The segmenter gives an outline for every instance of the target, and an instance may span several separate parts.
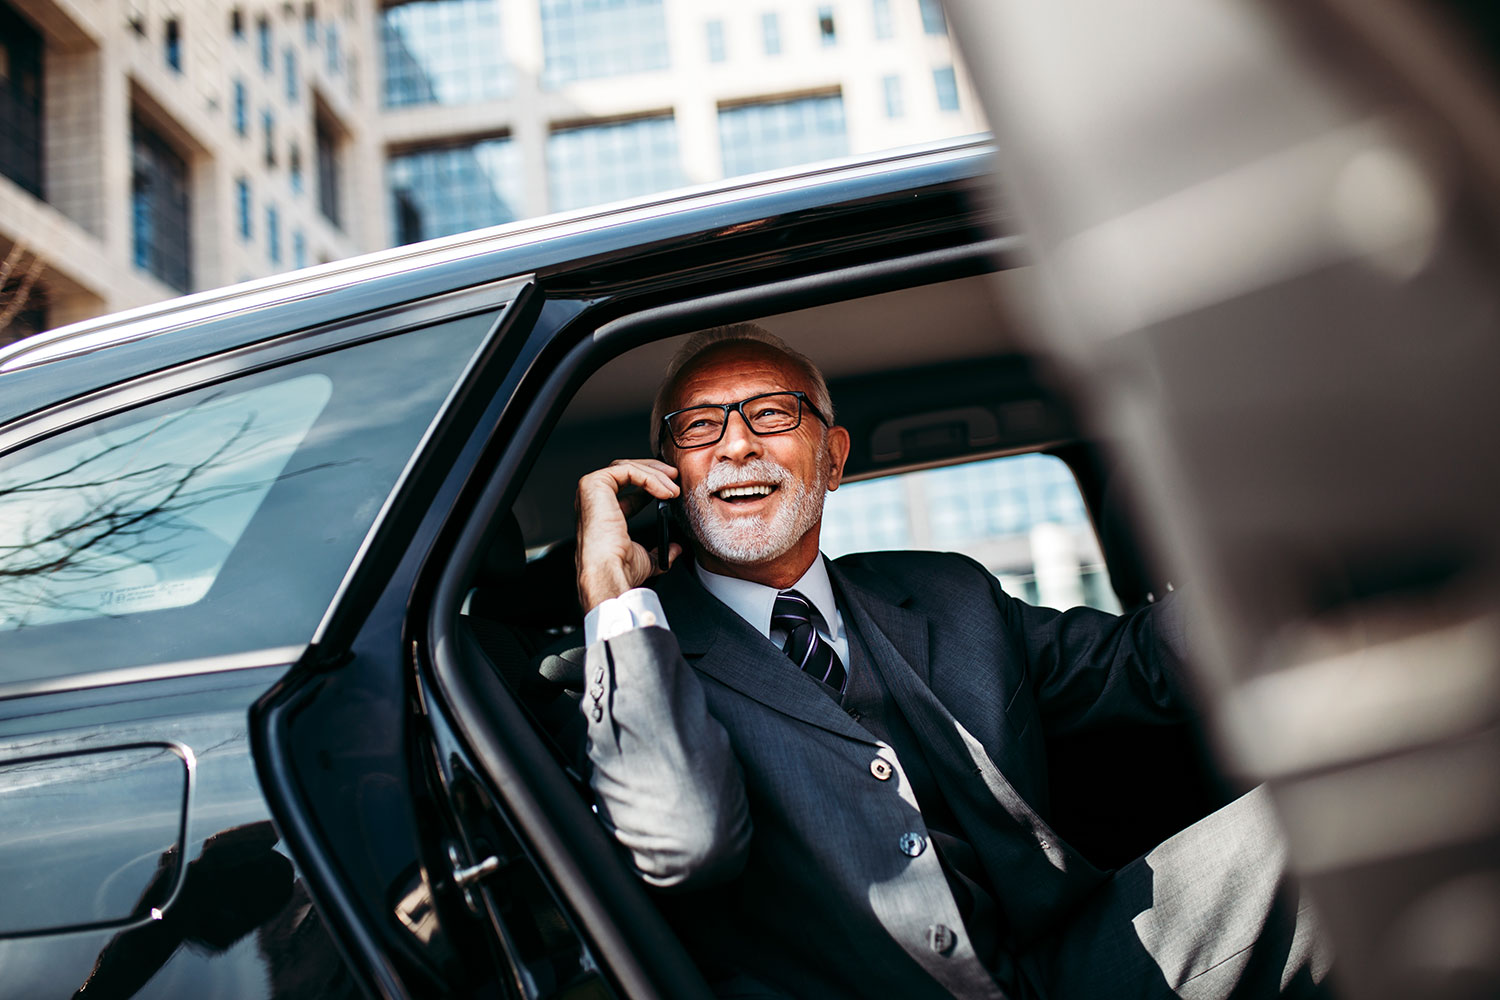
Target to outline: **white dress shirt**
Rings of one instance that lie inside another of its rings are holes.
[[[635,588],[616,598],[606,600],[586,614],[584,622],[585,643],[590,645],[601,639],[611,639],[631,629],[651,626],[670,627],[656,593],[646,588]],[[775,588],[746,580],[713,573],[696,564],[694,569],[705,588],[779,647],[785,643],[785,632],[771,629],[772,610],[779,591]],[[849,663],[848,641],[822,553],[791,588],[806,597],[817,612],[816,625],[821,637],[832,645],[844,665]]]

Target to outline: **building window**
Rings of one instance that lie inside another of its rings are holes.
[[[554,86],[571,81],[664,69],[670,64],[663,0],[541,0],[541,18],[545,62],[543,80],[545,85]]]
[[[275,123],[274,114],[269,108],[262,111],[263,139],[264,143],[263,154],[265,165],[270,168],[276,166]]]
[[[326,69],[330,76],[338,76],[342,69],[342,59],[339,29],[337,23],[331,22],[327,26],[325,32],[326,60]]]
[[[497,137],[456,145],[408,151],[391,156],[386,172],[393,216],[393,229],[398,243],[410,243],[513,221],[520,216],[522,173],[519,148],[509,137]]]
[[[872,0],[872,14],[875,38],[881,40],[889,39],[894,37],[894,29],[891,6],[891,0]]]
[[[307,266],[307,250],[305,234],[298,230],[293,232],[293,264],[296,269],[301,269]]]
[[[304,189],[304,185],[302,161],[299,144],[294,142],[290,145],[289,156],[289,164],[290,186],[293,193],[301,195]]]
[[[272,40],[272,31],[270,23],[266,17],[262,16],[257,20],[257,29],[259,57],[263,71],[269,74],[272,70],[273,49]]]
[[[818,25],[821,44],[825,47],[833,46],[837,43],[836,28],[832,6],[821,6],[818,10]]]
[[[164,30],[165,64],[171,69],[180,73],[182,69],[182,54],[180,22],[176,18],[165,21]]]
[[[305,40],[308,45],[315,45],[317,41],[317,27],[316,6],[312,1],[304,4],[303,16]]]
[[[233,87],[232,114],[234,127],[237,133],[242,136],[248,133],[247,91],[244,82],[240,80],[234,80]]]
[[[744,104],[721,108],[718,115],[721,147],[725,177],[794,165],[847,154],[848,150],[842,95],[833,95]]]
[[[762,13],[761,22],[765,55],[772,56],[779,55],[781,51],[781,41],[778,14],[774,12]]]
[[[901,80],[898,75],[887,75],[882,78],[886,118],[900,118],[904,113]]]
[[[271,265],[279,267],[281,263],[281,249],[279,215],[277,208],[274,204],[267,206],[266,224],[267,228],[267,251]]]
[[[243,9],[236,7],[230,11],[230,29],[232,37],[238,40],[243,40],[244,36],[244,18]]]
[[[708,57],[710,62],[719,63],[726,61],[726,47],[723,21],[715,19],[707,22],[706,29]]]
[[[958,111],[959,103],[954,67],[950,66],[933,69],[933,77],[939,109],[945,111]]]
[[[560,211],[645,195],[677,187],[683,183],[674,118],[670,115],[560,129],[548,136],[547,153],[550,210]]]
[[[940,0],[919,0],[920,13],[925,33],[932,35],[943,35],[947,33],[947,28],[945,16]]]
[[[37,198],[43,198],[42,177],[43,65],[44,47],[42,35],[7,6],[0,5],[0,79],[0,172]]]
[[[134,263],[178,291],[189,291],[192,281],[189,233],[190,219],[189,169],[186,162],[164,139],[138,118],[132,117],[132,230]]]
[[[421,0],[383,8],[381,16],[381,40],[384,77],[383,102],[389,107],[435,104],[456,105],[508,98],[514,90],[514,72],[504,55],[500,0]]]
[[[333,224],[341,227],[341,171],[339,139],[331,125],[321,115],[315,119],[315,138],[317,157],[320,212]]]
[[[252,201],[250,185],[248,179],[241,177],[236,182],[238,230],[241,239],[247,241],[253,237],[252,223]]]
[[[299,96],[299,79],[297,71],[296,51],[289,45],[284,51],[285,94],[288,101],[295,104]]]

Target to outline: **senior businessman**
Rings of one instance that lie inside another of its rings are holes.
[[[695,334],[674,359],[657,396],[651,428],[658,458],[621,459],[578,483],[578,589],[585,617],[587,749],[598,815],[671,915],[718,992],[734,996],[1078,998],[1318,995],[1328,964],[1308,910],[1287,882],[1283,845],[1262,792],[1245,795],[1116,872],[1096,869],[1048,827],[1044,738],[1104,723],[1170,721],[1186,711],[1176,675],[1182,632],[1171,602],[1128,616],[1034,608],[1006,594],[992,575],[963,555],[887,551],[827,560],[818,552],[824,494],[838,487],[850,446],[820,372],[809,360],[760,328],[746,323]],[[627,534],[626,517],[652,498],[673,500],[686,533],[659,561]]]

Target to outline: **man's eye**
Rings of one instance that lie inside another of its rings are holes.
[[[691,420],[684,429],[691,430],[714,427],[718,425],[720,421],[714,418],[708,417],[699,417]]]

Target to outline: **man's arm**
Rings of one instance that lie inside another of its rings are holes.
[[[1120,616],[1082,606],[1062,612],[1025,603],[1004,592],[998,581],[981,566],[1009,630],[1023,645],[1029,677],[1048,735],[1059,735],[1103,723],[1123,721],[1168,722],[1190,717],[1194,706],[1182,678],[1186,648],[1182,600],[1175,594],[1132,614]]]
[[[578,586],[588,644],[582,709],[586,715],[591,784],[600,818],[631,856],[635,868],[648,883],[663,887],[696,887],[735,876],[744,863],[750,836],[749,814],[741,772],[722,727],[708,712],[701,684],[682,656],[655,594],[639,587],[659,571],[644,548],[629,537],[625,518],[651,499],[677,496],[676,469],[654,460],[625,460],[584,477],[578,487]],[[630,485],[645,491],[622,500],[620,493]],[[666,562],[673,562],[682,548],[673,543]]]

